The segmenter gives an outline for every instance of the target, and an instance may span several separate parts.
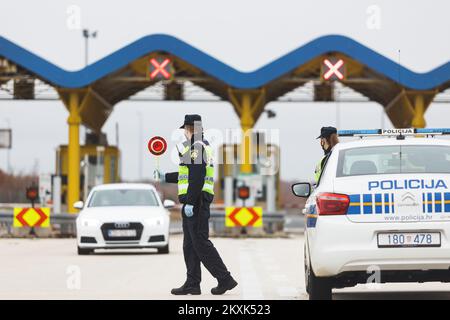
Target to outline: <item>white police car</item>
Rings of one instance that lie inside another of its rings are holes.
[[[162,203],[156,190],[152,185],[143,184],[119,183],[101,185],[94,187],[88,197],[85,205],[80,201],[74,204],[75,208],[82,209],[76,221],[77,231],[78,255],[84,255],[92,253],[97,249],[157,248],[159,253],[169,253],[169,230],[170,218],[167,208],[174,206],[174,201],[166,200]]]
[[[395,129],[391,130],[354,130],[338,131],[339,136],[366,136],[387,135],[395,138],[364,139],[348,142],[342,142],[335,146],[325,165],[322,175],[315,188],[308,183],[293,184],[293,192],[298,196],[308,197],[304,211],[306,216],[305,245],[305,274],[307,290],[311,299],[331,299],[332,288],[341,288],[367,282],[370,276],[379,269],[380,282],[424,282],[431,281],[450,282],[450,140],[428,138],[435,135],[450,134],[450,129]]]

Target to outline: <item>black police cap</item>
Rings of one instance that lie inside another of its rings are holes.
[[[185,114],[184,122],[182,126],[179,128],[181,129],[185,128],[186,125],[190,125],[194,126],[195,122],[200,123],[201,123],[202,120],[200,115],[196,114],[190,114],[186,115]]]
[[[323,127],[321,128],[321,132],[317,139],[321,138],[325,138],[329,137],[333,134],[337,134],[337,129],[334,127],[329,126],[327,127]]]

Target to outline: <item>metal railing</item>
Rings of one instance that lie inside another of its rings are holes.
[[[233,227],[231,228],[225,227],[225,211],[217,211],[213,210],[215,211],[211,211],[210,218],[210,222],[214,235],[251,235],[252,233],[256,235],[273,234],[277,232],[281,232],[284,230],[285,216],[285,212],[264,212],[262,217],[263,221],[263,228],[241,227]]]
[[[76,221],[77,215],[65,213],[55,214],[51,215],[51,228],[44,232],[44,228],[34,228],[37,230],[42,230],[44,235],[44,236],[67,237],[72,237],[76,235]],[[13,228],[13,213],[0,212],[0,236],[25,236],[30,228]],[[19,229],[23,229],[19,233]]]
[[[225,212],[222,210],[212,210],[210,216],[210,224],[214,235],[219,235],[242,234],[242,230],[250,234],[253,230],[257,230],[259,234],[272,234],[283,230],[285,218],[284,212],[276,212],[272,213],[268,212],[263,214],[263,228],[242,227],[230,228],[225,227]],[[36,228],[36,231],[44,237],[72,237],[76,236],[76,219],[78,215],[65,213],[50,215],[51,228]],[[31,228],[13,228],[13,212],[0,212],[0,237],[8,237],[26,236],[29,232]],[[181,226],[178,221],[172,222],[170,232],[174,234],[181,232]]]

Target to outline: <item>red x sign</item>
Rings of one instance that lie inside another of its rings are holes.
[[[150,77],[151,79],[155,79],[157,77],[162,77],[166,79],[169,79],[171,75],[170,72],[170,60],[169,58],[163,59],[165,60],[153,58],[151,59],[150,60]]]
[[[333,80],[337,79],[341,80],[344,79],[344,62],[341,58],[336,62],[334,64],[328,59],[323,60],[324,66],[324,71],[323,78],[326,80]]]

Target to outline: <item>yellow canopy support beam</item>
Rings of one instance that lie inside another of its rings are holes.
[[[424,103],[424,99],[423,95],[420,95],[420,94],[415,96],[414,103],[414,116],[411,123],[413,128],[423,128],[426,126],[426,122],[424,116],[425,108]]]
[[[58,89],[58,92],[61,99],[69,112],[70,112],[70,94],[74,92],[78,93],[79,115],[81,118],[81,123],[98,134],[101,134],[101,129],[104,124],[113,110],[113,106],[91,86],[83,89]]]
[[[427,109],[437,92],[435,91],[407,91],[403,89],[399,93],[385,108],[385,110],[395,127],[400,128],[412,127],[417,128],[423,128],[427,125],[424,116]]]
[[[68,213],[77,213],[78,211],[73,206],[74,203],[79,200],[80,184],[80,154],[79,131],[79,127],[81,122],[80,111],[80,101],[79,92],[69,92],[69,116],[67,121],[69,126],[68,160],[68,179],[67,202]]]
[[[99,134],[101,133],[101,129],[108,118],[114,107],[105,99],[100,95],[90,86],[85,93],[82,100],[79,104],[79,111],[82,123],[92,130]]]
[[[249,174],[253,172],[253,153],[252,138],[253,128],[256,122],[263,110],[265,105],[265,89],[255,90],[236,90],[230,88],[228,91],[231,103],[232,103],[240,119],[240,123],[242,132],[242,139],[240,152],[241,164],[241,173]]]
[[[242,110],[240,118],[240,122],[242,131],[241,154],[241,173],[247,174],[252,173],[252,130],[255,123],[254,116],[252,112],[251,97],[247,92],[242,95],[242,105],[241,103]]]

